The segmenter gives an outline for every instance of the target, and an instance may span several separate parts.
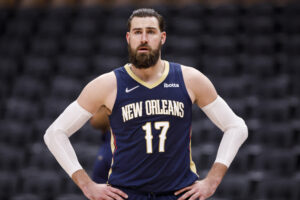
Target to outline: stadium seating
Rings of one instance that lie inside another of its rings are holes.
[[[56,70],[55,71],[54,61],[48,57],[46,56],[49,56],[45,54],[47,54],[51,51],[51,47],[45,47],[45,51],[47,51],[47,53],[43,53],[44,50],[40,49],[34,50],[28,55],[26,57],[23,62],[23,66],[24,74],[31,75],[29,76],[39,79],[41,83],[42,82],[48,83],[49,79],[53,77],[48,75],[53,74],[54,74]],[[50,42],[54,42],[56,41],[52,41]],[[56,50],[55,53],[57,53]],[[42,54],[44,55],[39,55]]]
[[[229,197],[227,198],[234,200],[238,200],[246,198],[249,194],[250,186],[249,180],[246,178],[242,176],[231,176],[229,179],[229,177],[224,179],[221,184],[218,190],[217,195]]]
[[[84,199],[84,196],[82,195],[72,194],[73,193],[69,194],[65,194],[60,196],[54,199],[57,200],[80,200]]]
[[[0,174],[0,198],[3,199],[8,199],[14,194],[18,191],[18,178],[14,173],[5,171],[1,171]]]
[[[245,120],[249,130],[248,140],[241,148],[213,199],[220,200],[263,200],[300,199],[300,161],[300,94],[300,3],[295,1],[286,4],[264,3],[257,3],[249,5],[226,3],[221,5],[191,4],[180,7],[173,5],[161,5],[153,6],[167,19],[167,41],[162,50],[162,58],[170,61],[177,62],[197,68],[211,80],[219,93],[236,113]],[[61,6],[50,8],[0,8],[0,200],[69,200],[84,199],[81,192],[60,167],[43,142],[43,135],[50,124],[71,102],[75,100],[84,86],[94,78],[125,64],[128,60],[125,36],[127,29],[127,18],[135,7],[130,5],[110,8],[99,5],[87,7],[75,7]],[[205,115],[198,107],[193,106],[192,141],[192,155],[200,177],[205,177],[215,158],[222,133]],[[71,138],[80,161],[90,174],[101,140],[99,132],[87,124]]]
[[[52,90],[50,91],[49,91],[52,97],[57,98],[69,100],[74,100],[77,96],[80,91],[81,91],[82,87],[80,81],[76,80],[78,79],[71,78],[67,78],[67,76],[62,76],[62,75],[54,77],[53,76],[53,81],[51,86]],[[64,72],[66,75],[70,73],[68,73]],[[68,68],[65,69],[68,70]]]
[[[59,166],[57,162],[54,157],[46,147],[44,143],[41,143],[40,141],[33,144],[29,148],[29,153],[30,157],[29,161],[28,161],[31,166],[35,166],[39,168],[40,169],[45,170],[49,169],[49,170],[53,169],[57,170]]]
[[[1,155],[0,162],[0,166],[1,172],[3,169],[3,172],[8,171],[12,171],[17,170],[21,168],[24,166],[25,160],[25,152],[21,150],[21,148],[20,147],[8,146],[7,144],[3,143],[1,143],[0,152],[0,157]]]
[[[32,103],[32,101],[21,98],[15,97],[9,97],[11,98],[7,99],[6,108],[6,118],[12,120],[19,120],[24,122],[28,122],[37,119],[39,115],[39,106],[35,106],[33,101]]]
[[[44,199],[52,199],[59,194],[63,188],[62,177],[58,176],[58,175],[57,171],[43,171],[37,168],[35,168],[31,167],[31,168],[22,169],[20,173],[21,178],[22,190],[23,193],[30,193],[37,194],[43,198]]]
[[[7,58],[5,54],[4,56],[1,52],[0,67],[1,65],[0,70],[1,70],[0,72],[1,82],[2,80],[4,85],[5,84],[8,89],[8,84],[12,84],[12,82],[11,82],[19,72],[19,70],[18,63],[12,58]],[[6,45],[4,45],[2,46],[0,43],[1,49],[4,49]]]
[[[28,193],[24,194],[19,194],[12,196],[11,200],[40,200],[41,198],[39,195]]]
[[[34,78],[32,75],[23,75],[25,76],[20,76],[15,82],[15,84],[13,88],[12,89],[12,94],[13,96],[21,99],[21,98],[30,100],[34,102],[39,101],[46,93],[46,87],[44,83],[39,80]]]
[[[297,185],[297,182],[292,179],[276,178],[270,178],[259,183],[258,190],[258,198],[273,199],[289,199],[294,200],[299,199],[299,194],[298,190],[299,186],[299,182]]]
[[[4,142],[8,144],[17,146],[22,147],[28,145],[30,145],[30,143],[32,140],[32,127],[27,122],[23,122],[18,120],[14,120],[6,119],[7,120],[3,120],[0,122],[1,126],[1,135],[0,133],[1,142]]]

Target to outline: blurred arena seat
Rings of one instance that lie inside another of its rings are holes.
[[[71,35],[69,35],[64,38],[62,44],[63,51],[67,54],[69,54],[77,57],[78,56],[88,56],[93,53],[93,44],[88,37],[77,36],[73,34]]]
[[[245,73],[253,75],[255,77],[267,77],[274,76],[275,74],[275,58],[271,55],[264,55],[260,54],[254,55],[246,54],[248,55],[241,56],[240,59],[240,63],[243,67],[244,68],[243,70]]]
[[[173,31],[179,36],[185,37],[190,36],[199,36],[199,34],[203,33],[204,25],[204,24],[197,20],[193,18],[186,18],[179,15],[178,17],[174,17],[170,22],[169,28]],[[183,27],[185,28],[182,28]]]
[[[62,19],[59,19],[61,20],[51,18],[51,16],[49,16],[40,21],[40,22],[37,26],[37,31],[38,35],[45,37],[52,37],[56,38],[64,35],[67,27],[65,26],[67,26],[66,22]]]
[[[205,5],[199,4],[185,4],[187,5],[183,5],[183,9],[176,9],[177,12],[176,13],[177,16],[186,18],[193,19],[197,20],[199,23],[199,19],[201,21],[203,16],[205,16],[207,11],[207,7]]]
[[[78,95],[83,87],[80,81],[71,76],[70,78],[66,77],[71,74],[70,73],[68,73],[72,71],[72,65],[70,65],[69,68],[65,67],[65,68],[61,70],[62,75],[54,77],[52,83],[50,91],[48,91],[48,94],[50,94],[55,98],[59,98],[67,100],[75,100]],[[86,71],[83,69],[84,65],[78,65],[79,67],[77,68],[82,67],[81,72]],[[73,73],[79,76],[80,75],[78,71],[79,71],[81,70],[76,71],[78,72]]]
[[[107,19],[104,26],[105,27],[102,32],[106,35],[109,36],[113,36],[124,37],[126,32],[127,32],[127,19],[123,17],[114,16],[107,18]],[[114,11],[117,12],[119,11]]]
[[[67,194],[61,195],[54,199],[57,200],[81,200],[85,198],[83,195],[78,195],[80,194],[76,195],[78,194],[74,194],[70,193],[72,194]]]
[[[90,72],[89,66],[86,58],[85,57],[72,55],[65,54],[58,57],[57,61],[58,69],[58,74],[72,78],[80,78],[84,76]]]
[[[242,176],[232,176],[229,178],[225,178],[220,185],[218,191],[217,190],[217,195],[221,196],[225,196],[229,198],[230,199],[234,200],[247,199],[249,194],[250,186],[249,182],[246,177]]]
[[[94,55],[92,59],[91,57],[92,66],[93,70],[96,75],[100,75],[101,74],[106,73],[116,68],[114,67],[117,66],[122,66],[128,62],[126,58],[121,58],[118,56],[108,56],[100,54]]]
[[[12,58],[8,58],[3,55],[1,55],[0,60],[0,72],[1,82],[3,79],[3,84],[7,84],[6,86],[7,88],[9,84],[12,84],[12,80],[18,75],[19,71],[19,66],[16,60]],[[0,48],[3,49],[4,49],[4,47]]]
[[[273,37],[269,35],[254,35],[248,36],[244,35],[239,38],[241,43],[242,48],[249,54],[254,55],[261,54],[265,55],[264,54],[270,55],[268,54],[274,54],[276,51],[276,44],[275,37]]]
[[[37,37],[33,39],[30,45],[30,50],[33,55],[39,56],[54,56],[59,53],[60,49],[60,47],[59,40],[57,40],[54,38],[48,37],[44,37],[42,34],[41,37]],[[41,58],[40,57],[36,57],[39,58]],[[41,57],[42,58],[44,57]]]
[[[219,36],[209,36],[205,38],[204,44],[205,52],[209,53],[211,55],[234,55],[236,52],[237,54],[237,43],[236,38],[231,36],[226,36],[223,35]]]
[[[99,151],[99,146],[97,145],[92,145],[89,143],[83,142],[79,142],[77,143],[73,143],[74,148],[77,154],[79,160],[80,159],[82,161],[83,165],[83,167],[87,168],[94,165],[95,159],[97,157],[98,149]]]
[[[33,31],[33,27],[34,25],[33,21],[24,19],[25,18],[18,18],[11,20],[9,24],[7,24],[6,29],[6,30],[5,34],[16,38],[22,39],[26,39],[26,37],[30,37]]]
[[[31,166],[35,166],[39,168],[37,169],[48,170],[57,170],[59,169],[59,165],[52,154],[50,152],[46,147],[44,143],[41,141],[34,143],[28,148],[30,148],[29,152],[30,156],[30,160],[28,161]]]
[[[203,73],[204,73],[208,75],[219,76],[221,77],[226,76],[231,76],[235,75],[236,71],[237,63],[234,57],[232,56],[215,56],[213,57],[209,55],[205,55],[205,56],[203,59],[203,68],[204,66]]]
[[[24,122],[28,122],[36,119],[39,117],[39,113],[40,107],[35,105],[32,101],[21,98],[15,97],[10,97],[6,102],[6,111],[5,116],[7,119],[14,120],[19,120]]]
[[[8,57],[15,58],[20,58],[23,56],[24,56],[26,49],[26,45],[27,41],[21,38],[19,38],[9,35],[5,35],[1,37],[0,44],[0,50],[1,56],[10,58]]]
[[[199,51],[200,45],[199,41],[197,37],[189,36],[180,36],[176,35],[178,36],[170,36],[167,41],[167,43],[168,53],[172,54],[177,57],[178,56],[186,56],[191,55],[189,56],[194,56],[198,55]]]
[[[206,143],[212,144],[216,144],[220,141],[222,134],[212,123],[210,120],[204,119],[199,119],[198,121],[194,121],[192,128],[192,145],[196,147],[197,145],[202,144],[208,144]]]
[[[18,176],[15,176],[15,173],[11,172],[4,171],[0,171],[0,198],[3,199],[8,199],[18,191]]]
[[[259,183],[258,190],[258,198],[273,199],[287,199],[294,200],[299,199],[298,188],[299,188],[299,184],[297,184],[293,179],[281,178],[277,178],[279,177],[275,178],[271,178],[263,181]]]
[[[38,54],[31,54],[31,52],[29,56],[28,54],[25,59],[24,57],[23,64],[23,71],[25,76],[30,76],[34,79],[38,79],[41,83],[41,84],[45,84],[47,85],[55,71],[55,66],[53,66],[53,60],[47,57],[36,55]]]
[[[29,193],[24,193],[26,194],[17,194],[13,196],[12,196],[11,200],[39,200],[42,198],[38,195]]]
[[[127,55],[127,50],[126,46],[127,44],[124,38],[115,36],[102,36],[104,35],[96,37],[95,42],[96,47],[98,51],[101,55],[126,57]]]
[[[60,193],[63,188],[62,178],[58,175],[57,171],[43,170],[41,170],[37,168],[31,168],[22,169],[20,173],[21,173],[22,192],[25,193],[30,193],[37,194],[42,197],[46,199],[47,198],[52,198],[56,196]]]
[[[216,155],[217,150],[217,146],[213,144],[203,144],[203,145],[195,147],[192,150],[193,162],[194,160],[196,167],[197,165],[197,170],[202,171],[209,170],[209,169],[213,163]]]
[[[47,97],[43,102],[43,106],[42,111],[44,119],[45,118],[51,118],[52,120],[58,117],[61,112],[70,104],[72,100],[63,99],[59,97]],[[75,100],[74,98],[73,100]]]
[[[76,35],[84,37],[90,37],[94,36],[98,33],[99,29],[97,20],[96,20],[92,18],[87,18],[79,17],[78,19],[73,21],[72,24],[71,28],[71,32]]]
[[[11,172],[15,171],[19,169],[24,165],[25,157],[25,152],[19,147],[9,146],[8,143],[2,143],[6,140],[1,140],[2,142],[1,141],[0,152],[0,167],[1,171],[5,172],[6,171],[11,171]]]
[[[19,76],[18,78],[15,82],[15,84],[12,89],[12,94],[13,96],[21,99],[21,98],[30,100],[34,102],[39,101],[45,94],[46,96],[46,85],[41,82],[40,80],[33,78],[34,77],[29,75]]]

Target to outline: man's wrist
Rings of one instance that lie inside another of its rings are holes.
[[[81,169],[79,170],[78,170],[72,174],[72,179],[81,190],[87,190],[85,189],[89,187],[89,185],[94,184],[94,183],[85,171],[86,170]]]
[[[222,180],[222,178],[218,177],[211,176],[207,176],[205,179],[209,184],[210,185],[214,187],[215,188],[217,188],[221,182]]]
[[[208,173],[205,179],[206,179],[207,182],[215,187],[219,187],[218,186],[221,182],[227,170],[228,169],[226,165],[219,163],[214,163],[211,169]]]

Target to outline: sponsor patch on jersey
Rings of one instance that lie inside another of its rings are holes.
[[[179,86],[179,84],[177,83],[164,83],[164,88],[178,88]]]

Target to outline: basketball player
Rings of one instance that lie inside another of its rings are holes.
[[[100,148],[94,166],[92,176],[92,180],[96,182],[97,183],[106,183],[108,179],[108,174],[111,164],[112,155],[110,145],[110,134],[109,130],[110,128],[109,123],[109,119],[107,113],[107,109],[103,106],[98,110],[90,120],[90,124],[96,129],[97,129],[101,130],[103,143]]]
[[[47,130],[44,139],[48,147],[63,168],[83,192],[87,198],[92,200],[131,199],[135,200],[154,199],[160,200],[173,199],[197,199],[204,200],[213,195],[240,147],[248,135],[247,127],[242,119],[235,114],[218,94],[210,81],[200,72],[194,68],[166,61],[161,59],[161,48],[166,40],[163,17],[151,9],[138,9],[133,12],[128,21],[128,31],[126,35],[128,46],[130,63],[111,72],[104,74],[87,84],[77,99],[67,107],[65,111],[59,116]],[[86,123],[86,122],[101,106],[105,106],[109,111],[109,115],[112,137],[113,156],[107,184],[97,184],[91,180],[80,164],[70,143],[69,137]],[[199,106],[212,121],[217,126],[224,132],[214,163],[206,176],[203,180],[199,180],[196,171],[196,167],[191,159],[191,111],[193,103]]]

